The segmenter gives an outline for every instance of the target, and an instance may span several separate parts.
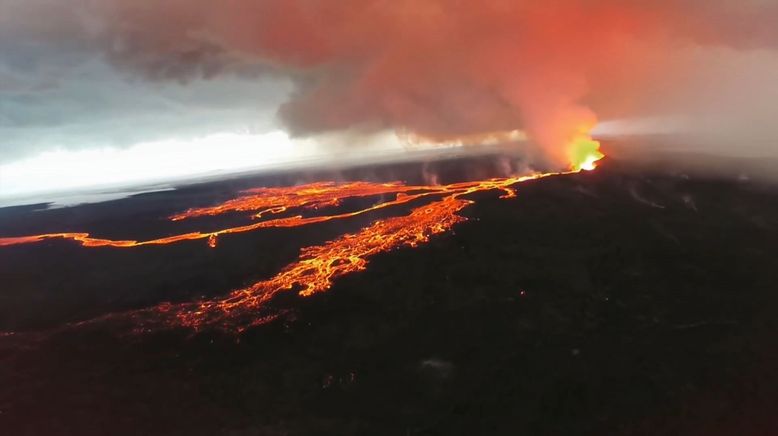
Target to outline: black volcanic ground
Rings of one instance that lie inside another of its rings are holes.
[[[168,301],[186,301],[219,294],[272,275],[296,257],[299,249],[361,228],[381,214],[293,229],[272,229],[222,238],[214,251],[202,241],[131,249],[87,249],[62,240],[0,249],[0,331],[17,332],[0,338],[0,435],[624,435],[778,435],[778,188],[760,182],[630,166],[611,160],[596,172],[522,183],[517,199],[499,200],[497,192],[473,195],[477,202],[462,213],[471,219],[419,248],[399,250],[373,257],[367,271],[340,278],[330,292],[306,299],[284,294],[273,305],[290,310],[279,320],[237,336],[211,331],[166,330],[136,335],[111,320],[76,328],[56,329],[64,324]],[[43,211],[37,206],[0,209],[0,236],[86,230],[99,237],[141,239],[246,222],[242,214],[171,224],[163,218],[189,207],[213,204],[233,197],[240,189],[332,178],[420,182],[419,164],[356,169],[345,173],[279,174],[202,184],[105,203]],[[444,181],[492,176],[490,159],[435,163]]]

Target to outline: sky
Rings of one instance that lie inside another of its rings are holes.
[[[775,156],[778,139],[778,25],[778,3],[773,0],[550,0],[541,2],[525,0],[87,0],[0,0],[0,197],[51,190],[182,177],[186,175],[260,167],[301,159],[341,159],[344,152],[403,152],[397,141],[405,139],[409,146],[476,142],[514,131],[522,132],[521,146],[528,156],[547,166],[564,168],[571,138],[593,129],[601,136],[671,134],[676,142],[710,152],[755,156]]]

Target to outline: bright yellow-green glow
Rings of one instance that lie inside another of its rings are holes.
[[[576,171],[584,170],[588,171],[595,170],[597,162],[605,156],[599,149],[601,144],[592,138],[587,134],[581,134],[572,141],[570,145],[569,153],[571,165],[571,170]]]

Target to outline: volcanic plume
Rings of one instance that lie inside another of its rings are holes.
[[[474,2],[283,1],[237,2],[213,11],[203,3],[159,10],[146,2],[115,2],[104,12],[120,25],[107,40],[120,41],[107,52],[114,61],[154,77],[217,73],[214,68],[236,68],[229,58],[255,59],[295,79],[299,92],[279,111],[289,127],[300,134],[347,129],[391,129],[437,140],[523,129],[542,151],[539,157],[562,169],[577,152],[577,142],[597,121],[591,110],[578,102],[588,93],[587,78],[593,65],[626,54],[625,45],[616,39],[639,13],[607,2],[593,7],[580,2],[557,2],[543,5],[498,1]],[[617,26],[593,26],[592,18],[614,16]],[[159,27],[160,14],[175,26]]]
[[[303,135],[332,130],[394,130],[439,140],[497,132],[525,131],[534,146],[533,157],[562,169],[577,152],[576,141],[597,123],[596,112],[621,117],[650,109],[656,83],[673,82],[675,91],[705,78],[706,65],[693,61],[692,51],[698,47],[729,47],[736,51],[778,47],[777,5],[755,0],[738,2],[736,7],[725,1],[664,0],[659,2],[602,0],[555,0],[542,2],[506,0],[400,0],[396,1],[234,0],[223,2],[173,0],[168,2],[115,0],[85,5],[78,21],[90,23],[88,35],[114,64],[158,80],[185,80],[229,74],[272,74],[290,77],[298,88],[279,113],[291,131]]]

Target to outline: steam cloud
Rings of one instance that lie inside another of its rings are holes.
[[[765,116],[754,116],[755,108],[742,108],[733,119],[730,106],[750,95],[761,113],[778,108],[774,100],[763,96],[766,89],[774,89],[778,70],[778,3],[770,0],[546,0],[220,0],[0,0],[1,9],[13,12],[14,18],[0,22],[4,27],[48,17],[28,34],[101,52],[114,66],[149,79],[181,81],[225,75],[279,75],[291,78],[296,85],[292,98],[279,109],[281,118],[293,133],[304,135],[328,131],[392,129],[441,140],[472,135],[523,130],[548,160],[563,161],[563,146],[578,132],[592,128],[598,119],[692,113],[700,132],[728,117],[744,131],[757,130],[761,149],[772,149],[778,130]],[[749,83],[736,79],[741,72]]]

